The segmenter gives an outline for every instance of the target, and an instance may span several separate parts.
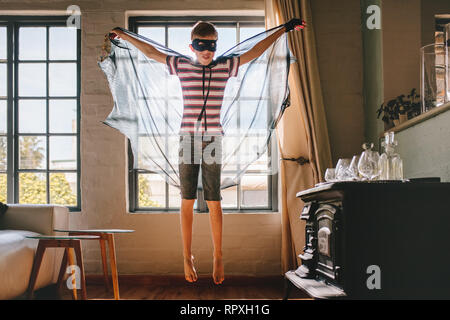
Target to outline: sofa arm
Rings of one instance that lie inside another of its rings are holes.
[[[26,230],[48,235],[55,235],[54,229],[67,229],[69,224],[69,211],[67,207],[59,205],[45,204],[8,204],[8,209],[4,214],[0,215],[0,229],[5,229]]]

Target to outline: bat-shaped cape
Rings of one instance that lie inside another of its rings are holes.
[[[107,79],[114,103],[112,111],[102,123],[118,130],[130,140],[134,160],[133,168],[145,172],[160,174],[168,184],[180,188],[178,164],[179,133],[183,114],[183,97],[179,77],[169,74],[169,66],[147,57],[131,43],[121,38],[111,39],[111,50],[104,60],[97,62]],[[295,59],[289,48],[287,35],[285,32],[259,57],[239,67],[237,76],[228,79],[220,112],[220,123],[223,128],[221,189],[239,184],[243,173],[268,174],[277,173],[278,161],[275,148],[269,148],[270,144],[277,146],[274,130],[289,102],[288,74],[290,65]],[[252,48],[259,42],[284,26],[280,25],[243,41],[216,58],[214,62],[241,55]],[[149,44],[167,55],[181,56],[191,59],[165,46],[134,32],[120,28],[125,33]],[[202,190],[201,178],[197,189]]]

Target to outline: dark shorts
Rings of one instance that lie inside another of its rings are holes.
[[[222,136],[180,135],[179,156],[179,165],[181,195],[183,199],[197,199],[197,192],[198,180],[200,168],[202,172],[201,179],[201,183],[203,188],[204,200],[214,201],[218,201],[222,200],[220,187],[222,159]]]

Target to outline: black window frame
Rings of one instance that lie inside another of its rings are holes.
[[[239,27],[242,25],[247,26],[264,27],[264,16],[190,16],[186,17],[172,16],[167,17],[155,16],[134,16],[129,18],[128,25],[128,29],[133,32],[137,32],[138,28],[142,26],[166,27],[165,45],[167,46],[168,42],[168,34],[167,30],[168,26],[191,27],[197,21],[211,21],[218,27],[225,27],[229,26],[236,27],[237,38],[237,43],[243,40],[239,38],[240,34]],[[168,186],[167,181],[165,195],[166,201],[166,207],[160,208],[138,207],[139,187],[138,185],[139,181],[138,175],[141,173],[151,173],[150,171],[135,169],[133,167],[134,159],[130,142],[128,140],[128,162],[129,208],[129,212],[147,213],[158,212],[172,213],[179,212],[179,208],[173,208],[167,207],[168,200]],[[222,208],[223,212],[230,213],[269,213],[278,211],[278,173],[271,174],[267,174],[268,184],[268,207],[241,207],[241,183],[237,187],[237,208]],[[197,207],[194,211],[197,213],[204,213],[208,212],[208,208],[201,192],[197,193]],[[278,153],[270,141],[267,158],[269,162],[274,159],[272,152]]]
[[[0,15],[0,26],[7,26],[7,32],[7,148],[7,203],[19,203],[19,173],[24,172],[46,173],[46,192],[47,202],[44,204],[50,204],[50,174],[57,172],[77,173],[77,201],[76,206],[64,205],[71,211],[81,211],[81,190],[80,183],[81,177],[80,136],[81,108],[80,104],[81,90],[81,28],[76,28],[77,40],[77,47],[76,60],[50,60],[48,56],[42,60],[36,60],[32,62],[46,63],[46,78],[47,84],[46,95],[42,97],[24,97],[27,99],[37,98],[46,101],[46,132],[37,134],[26,134],[18,132],[19,125],[18,106],[19,99],[18,92],[18,80],[19,58],[18,54],[19,38],[19,27],[28,26],[46,27],[47,31],[46,44],[46,51],[48,55],[49,49],[49,27],[60,26],[67,26],[67,22],[70,15],[48,16],[8,15]],[[69,62],[67,61],[76,62],[77,85],[76,96],[52,97],[49,94],[49,63],[62,62]],[[77,133],[49,133],[49,99],[71,99],[76,100],[77,111],[76,115],[77,129]],[[76,164],[76,170],[67,169],[61,170],[49,168],[49,139],[54,136],[74,136],[77,140],[76,151],[77,155]],[[46,169],[19,169],[19,137],[28,135],[46,137]]]

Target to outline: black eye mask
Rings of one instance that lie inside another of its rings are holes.
[[[195,50],[201,51],[208,50],[213,52],[216,51],[216,44],[217,40],[196,39],[195,39],[192,41],[192,45]]]

